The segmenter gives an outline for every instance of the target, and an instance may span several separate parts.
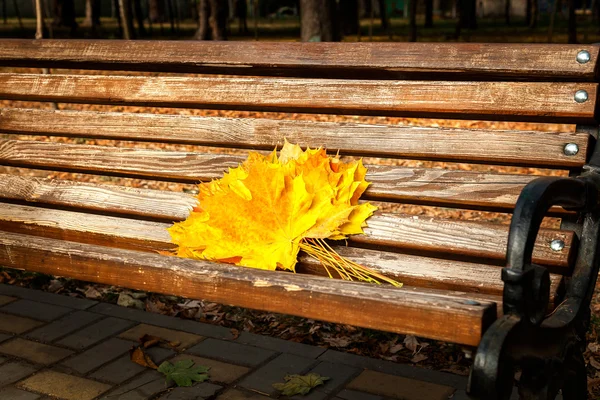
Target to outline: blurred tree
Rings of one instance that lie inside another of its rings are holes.
[[[133,6],[136,22],[137,20],[138,29],[138,33],[140,37],[146,36],[146,31],[144,25],[144,19],[143,11],[141,3],[141,0],[133,0]]]
[[[576,4],[575,0],[568,0],[568,6],[569,10],[568,15],[568,43],[574,44],[577,43],[577,37],[576,16],[575,12]]]
[[[151,22],[155,23],[160,22],[164,22],[165,20],[164,15],[165,17],[166,11],[165,4],[165,0],[149,0],[149,18]]]
[[[342,35],[358,34],[359,26],[359,0],[347,0],[340,3],[339,8],[339,12],[341,23],[341,31]]]
[[[101,0],[86,0],[86,7],[85,11],[86,13],[86,17],[83,23],[84,26],[88,26],[92,28],[92,33],[96,33],[99,25],[100,25]]]
[[[408,41],[411,42],[416,42],[417,38],[416,13],[417,15],[417,0],[408,0],[410,1],[409,6],[410,6],[409,11],[409,37]]]
[[[510,25],[510,18],[511,4],[511,0],[505,0],[505,21],[506,25]]]
[[[234,16],[238,19],[239,27],[239,33],[247,34],[249,31],[247,25],[247,15],[248,13],[246,0],[234,0]]]
[[[199,22],[199,27],[194,37],[199,40],[226,40],[227,36],[227,23],[229,12],[228,2],[223,0],[200,0],[198,8]]]
[[[75,9],[74,0],[54,0],[54,19],[53,24],[56,26],[65,26],[70,28],[72,32],[76,30],[77,26],[75,19]]]
[[[537,23],[539,15],[539,9],[538,0],[527,0],[526,3],[526,19],[525,23],[531,28],[535,28],[537,25]]]
[[[433,0],[425,0],[425,22],[424,27],[429,28],[433,27],[433,11],[434,6],[433,4]]]
[[[459,19],[456,26],[456,30],[455,34],[456,38],[460,37],[462,29],[476,29],[477,27],[476,8],[477,4],[477,0],[457,0],[457,6],[459,15]]]
[[[334,0],[300,0],[301,32],[301,40],[305,42],[310,41],[337,41],[341,40],[340,33],[337,8],[337,2]]]
[[[135,39],[135,31],[133,23],[131,1],[129,0],[118,0],[119,14],[121,22],[123,37],[125,40]]]

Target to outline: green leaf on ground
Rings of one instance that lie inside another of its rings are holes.
[[[314,387],[325,384],[323,383],[331,378],[327,377],[323,377],[316,373],[312,373],[305,375],[288,375],[284,378],[287,383],[276,383],[271,386],[282,392],[283,395],[288,396],[299,395],[297,394],[305,395],[309,393]]]
[[[210,377],[206,373],[211,368],[202,366],[194,366],[194,361],[190,359],[178,361],[173,364],[167,361],[163,362],[158,368],[158,371],[164,374],[168,385],[170,385],[173,381],[177,386],[184,387],[192,386],[194,382],[202,382],[208,379]]]

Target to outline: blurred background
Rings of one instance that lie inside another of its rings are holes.
[[[461,41],[484,42],[588,43],[600,41],[600,0],[0,0],[0,37],[34,37],[38,25],[38,37],[61,38],[243,40],[343,41]]]

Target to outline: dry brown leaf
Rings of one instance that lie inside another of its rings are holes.
[[[596,369],[600,370],[600,363],[597,361],[592,357],[590,357],[589,362],[590,365]]]
[[[407,335],[404,340],[403,342],[407,349],[411,350],[415,355],[417,351],[420,345],[420,344],[416,337],[412,335]]]
[[[141,347],[137,346],[130,350],[130,360],[135,363],[144,367],[155,369],[158,369],[158,367],[153,361],[149,355],[145,353]]]
[[[598,343],[594,342],[595,343],[589,343],[587,347],[591,352],[596,353],[600,350],[600,345]]]
[[[231,340],[236,340],[240,335],[240,331],[237,329],[233,328],[229,330],[231,332],[233,336]]]
[[[423,361],[429,358],[427,357],[429,356],[423,355],[425,354],[417,353],[411,360],[411,362],[416,363]]]
[[[403,344],[397,344],[393,346],[392,346],[389,351],[391,354],[395,354],[399,351],[405,348]]]

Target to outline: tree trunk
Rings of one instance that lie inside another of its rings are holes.
[[[425,23],[424,27],[429,28],[433,27],[433,0],[425,0]]]
[[[539,14],[538,0],[528,0],[529,18],[527,22],[529,26],[529,28],[536,28]]]
[[[547,39],[548,43],[552,43],[552,41],[554,30],[556,16],[559,8],[560,8],[561,4],[561,0],[555,0],[553,6],[552,12],[551,12],[548,30],[548,34]]]
[[[77,26],[75,19],[75,13],[74,0],[54,0],[54,25],[59,26],[65,26],[71,28],[72,32],[76,30]]]
[[[320,8],[324,0],[300,0],[301,31],[301,39],[303,42],[318,41],[322,41],[321,23],[320,12]]]
[[[133,5],[135,16],[137,22],[138,28],[138,32],[140,37],[146,36],[146,31],[144,25],[144,19],[143,11],[141,3],[141,0],[133,0]]]
[[[387,15],[386,8],[385,0],[378,0],[381,24],[382,29],[386,32],[388,32],[389,26]]]
[[[123,39],[130,40],[135,38],[135,32],[133,24],[132,16],[131,0],[119,0],[119,8],[121,23],[123,31]]]
[[[476,10],[476,0],[457,0],[457,6],[459,15],[459,19],[456,28],[456,32],[455,34],[456,38],[460,37],[462,29],[477,29]]]
[[[568,0],[569,13],[568,20],[568,43],[574,44],[577,43],[577,33],[575,8],[576,8],[575,0]]]
[[[38,40],[43,38],[43,18],[44,18],[43,14],[43,10],[41,0],[35,0],[36,25],[36,30],[35,39]]]
[[[506,25],[510,25],[510,22],[511,0],[505,0],[505,21]]]
[[[210,9],[209,0],[199,0],[198,7],[199,26],[194,38],[198,40],[210,40],[211,36],[209,26]]]
[[[7,10],[6,1],[8,0],[0,0],[2,1],[2,5],[3,21],[4,24],[7,24]]]
[[[234,17],[238,19],[239,29],[239,34],[246,34],[249,32],[247,24],[247,15],[248,13],[246,0],[234,0]]]
[[[101,4],[101,0],[86,0],[86,18],[83,24],[87,26],[91,27],[93,33],[97,32],[98,27],[100,24]]]
[[[417,12],[417,0],[408,0],[410,1],[409,18],[409,42],[416,42],[417,38],[416,14]]]
[[[211,27],[213,40],[227,40],[227,24],[229,12],[228,8],[228,4],[226,1],[218,0],[210,0],[209,2],[211,10],[210,11],[209,23]]]
[[[341,23],[341,31],[343,35],[358,34],[359,25],[359,21],[358,17],[359,13],[359,4],[358,0],[346,0],[343,5],[339,5],[339,12]]]
[[[159,22],[164,22],[165,20],[164,15],[165,17],[165,0],[149,0],[149,17],[150,21],[154,23]]]

